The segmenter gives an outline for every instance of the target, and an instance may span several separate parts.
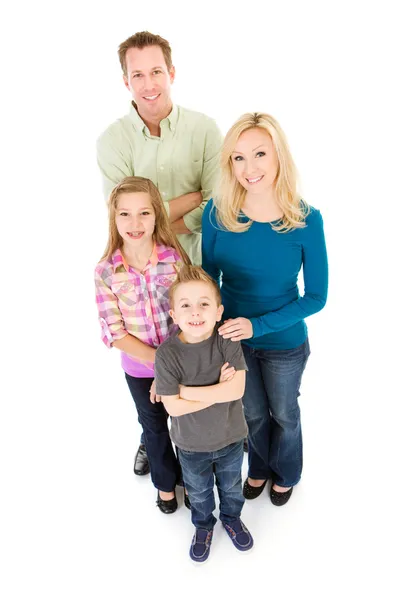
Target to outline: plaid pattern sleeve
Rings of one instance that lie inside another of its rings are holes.
[[[116,295],[112,292],[111,288],[113,276],[113,266],[109,263],[99,263],[95,271],[96,300],[102,332],[102,339],[108,348],[111,348],[113,341],[120,339],[126,336],[128,332],[126,331]]]

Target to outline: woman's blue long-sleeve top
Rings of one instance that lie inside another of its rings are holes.
[[[328,284],[328,266],[322,216],[314,207],[306,218],[306,227],[294,229],[288,233],[279,233],[273,230],[270,223],[253,222],[248,232],[235,233],[227,231],[217,222],[215,207],[211,199],[203,212],[202,231],[202,266],[214,279],[221,282],[222,301],[225,309],[223,319],[245,317],[251,321],[253,326],[253,337],[243,341],[250,347],[265,349],[290,349],[301,345],[307,337],[307,329],[304,319],[322,309],[326,303]],[[304,295],[300,297],[297,283],[299,272],[303,266]],[[248,220],[243,214],[242,220]]]

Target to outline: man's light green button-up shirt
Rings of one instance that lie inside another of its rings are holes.
[[[168,202],[172,199],[191,192],[202,191],[203,202],[200,206],[183,217],[186,227],[193,233],[179,235],[178,238],[194,264],[201,264],[201,220],[204,207],[212,195],[217,176],[222,136],[214,120],[203,114],[174,105],[170,114],[160,122],[161,133],[160,137],[152,136],[132,103],[129,114],[113,123],[99,138],[97,144],[97,159],[103,178],[104,193],[107,199],[114,186],[127,176],[137,175],[149,178],[158,187],[169,214]]]

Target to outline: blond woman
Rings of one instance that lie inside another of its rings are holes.
[[[219,334],[234,341],[241,341],[249,371],[243,400],[245,415],[249,429],[249,471],[243,490],[246,499],[254,499],[262,493],[267,481],[271,479],[270,498],[275,505],[281,506],[289,500],[294,486],[299,482],[302,470],[302,437],[298,399],[302,376],[310,351],[305,319],[323,308],[327,297],[328,273],[326,250],[321,213],[299,196],[295,166],[284,134],[274,117],[260,113],[249,113],[242,116],[227,133],[222,149],[220,182],[214,201],[205,208],[203,219],[203,268],[215,279],[221,281],[222,301],[227,319],[219,329]],[[304,295],[299,295],[298,276],[302,268],[304,279]]]

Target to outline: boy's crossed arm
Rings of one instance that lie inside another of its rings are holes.
[[[241,399],[244,393],[245,385],[245,370],[241,370],[237,371],[226,362],[221,369],[221,373],[219,383],[209,386],[180,386],[180,393],[176,395],[166,396],[161,396],[161,400],[170,415],[176,417],[202,410],[216,403],[220,403],[233,401]]]

